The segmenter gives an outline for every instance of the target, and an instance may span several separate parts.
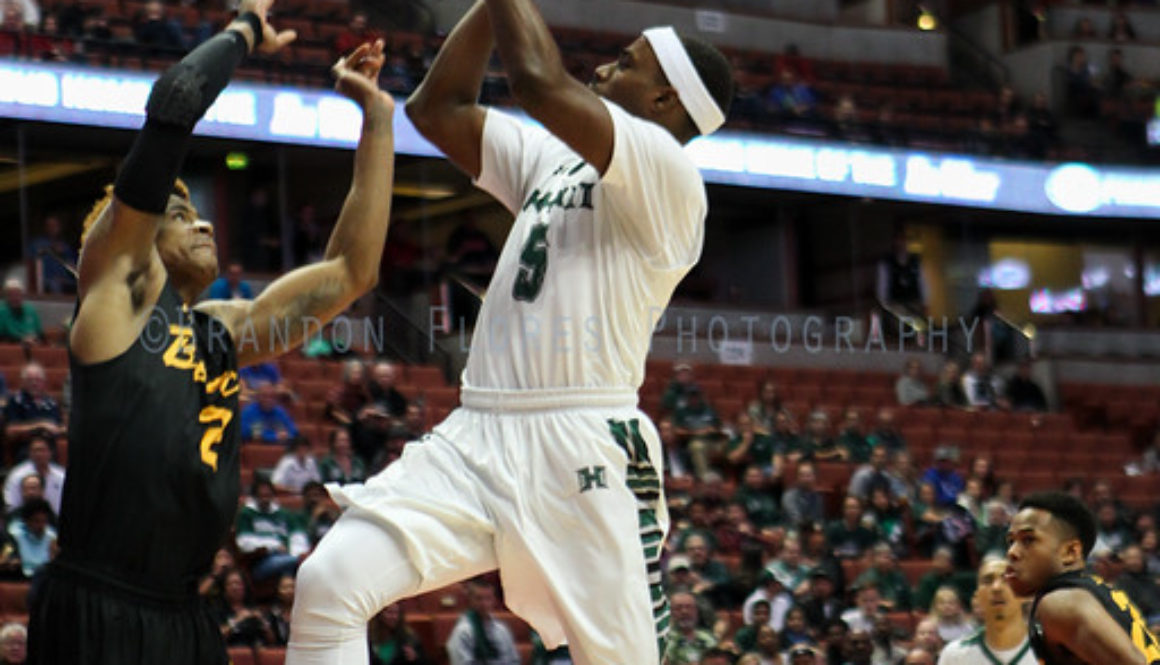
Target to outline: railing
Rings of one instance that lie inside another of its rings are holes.
[[[413,364],[434,364],[442,369],[445,380],[453,384],[456,378],[454,374],[455,364],[454,356],[444,348],[444,342],[437,338],[435,332],[428,327],[426,323],[417,323],[405,309],[381,291],[376,291],[375,296],[379,316],[383,316],[386,333],[383,342],[386,352],[405,362]]]
[[[980,86],[994,90],[1011,81],[1011,74],[1008,66],[961,31],[948,22],[944,24],[948,37],[949,59],[952,75],[960,78],[960,82]]]

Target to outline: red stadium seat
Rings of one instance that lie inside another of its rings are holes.
[[[273,468],[287,451],[286,447],[278,444],[246,443],[241,447],[241,463],[243,467],[258,469]]]
[[[444,378],[442,370],[436,366],[428,365],[414,365],[406,367],[406,375],[409,383],[413,384],[421,388],[438,387],[446,387],[447,383]]]
[[[47,368],[62,368],[66,370],[69,366],[68,353],[67,349],[63,347],[49,346],[32,346],[31,351],[32,359]],[[4,360],[0,359],[0,364],[3,364]]]
[[[27,599],[30,586],[28,582],[0,582],[0,613],[5,614],[26,614],[28,611]]]
[[[285,649],[281,647],[261,647],[258,651],[258,659],[256,665],[283,665],[285,658]]]
[[[231,665],[257,665],[255,658],[254,651],[248,647],[235,647],[228,648],[228,653]]]

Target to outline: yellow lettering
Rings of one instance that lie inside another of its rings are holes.
[[[217,422],[221,424],[208,427],[203,435],[200,445],[201,460],[216,472],[217,468],[218,454],[212,447],[221,442],[225,428],[232,419],[234,415],[230,409],[211,405],[203,408],[199,414],[199,422],[206,424]]]
[[[212,394],[219,391],[223,397],[228,397],[236,393],[240,390],[240,386],[238,382],[238,375],[235,371],[230,370],[215,378],[206,385],[206,394]]]
[[[193,335],[192,329],[184,326],[170,325],[170,332],[174,339],[166,350],[163,356],[163,361],[166,366],[182,369],[194,369],[196,346],[192,343]]]
[[[1132,621],[1132,627],[1130,632],[1131,640],[1136,648],[1145,655],[1146,662],[1151,663],[1160,662],[1160,644],[1148,629],[1136,606],[1131,602],[1127,594],[1121,590],[1111,590],[1112,599],[1120,609],[1129,613]]]
[[[207,373],[204,361],[198,360],[194,367],[193,376],[194,381],[204,383],[207,381]]]

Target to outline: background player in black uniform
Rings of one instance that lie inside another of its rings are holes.
[[[1020,596],[1036,595],[1029,619],[1030,640],[1039,660],[1047,665],[1069,665],[1075,663],[1094,665],[1160,665],[1160,644],[1148,630],[1139,612],[1124,593],[1104,585],[1101,579],[1085,574],[1085,561],[1096,540],[1095,518],[1080,500],[1063,492],[1044,492],[1030,495],[1023,500],[1008,532],[1008,578],[1013,591]]]
[[[356,102],[365,112],[351,188],[322,261],[279,278],[253,301],[192,303],[218,274],[212,225],[200,219],[177,175],[191,130],[225,86],[240,59],[256,48],[272,53],[294,39],[293,32],[277,33],[265,20],[271,0],[241,0],[239,18],[160,77],[149,96],[146,122],[108,195],[93,208],[82,239],[77,310],[69,339],[74,394],[70,432],[70,465],[62,505],[59,554],[38,591],[32,607],[29,663],[77,665],[159,663],[170,665],[219,665],[228,661],[218,627],[197,596],[197,580],[206,573],[233,520],[239,495],[238,368],[289,350],[308,334],[303,319],[330,320],[376,282],[387,229],[393,168],[392,99],[376,83],[383,60],[382,43],[363,46],[334,66],[338,91]],[[289,336],[270,334],[270,326],[284,327]]]

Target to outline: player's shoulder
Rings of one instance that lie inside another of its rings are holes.
[[[649,150],[667,161],[671,160],[673,168],[689,169],[693,173],[698,173],[690,156],[685,152],[684,147],[670,131],[658,123],[634,115],[610,100],[602,99],[612,118],[617,134],[627,133],[633,137],[633,141],[644,145]]]
[[[954,665],[958,663],[972,662],[970,656],[979,652],[984,633],[980,630],[968,635],[954,640],[947,644],[940,653],[938,665]]]
[[[1094,589],[1090,587],[1077,585],[1070,585],[1055,588],[1045,592],[1039,598],[1035,606],[1035,617],[1045,630],[1060,629],[1069,631],[1086,620],[1095,609],[1102,609],[1102,605],[1093,593]]]

